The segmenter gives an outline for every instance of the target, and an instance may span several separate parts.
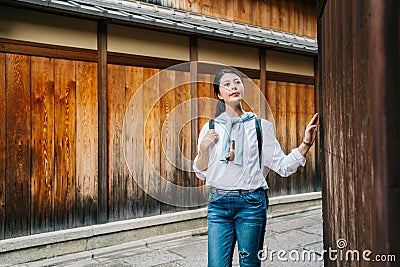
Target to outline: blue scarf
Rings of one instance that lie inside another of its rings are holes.
[[[240,117],[231,117],[225,112],[224,112],[214,119],[217,123],[224,124],[225,132],[222,145],[222,151],[220,159],[222,161],[227,161],[225,157],[229,153],[230,149],[230,144],[232,128],[233,124],[237,123],[236,132],[235,148],[235,152],[234,165],[243,165],[243,158],[244,136],[244,132],[245,132],[243,123],[252,120],[256,118],[255,114],[250,112],[246,112]]]

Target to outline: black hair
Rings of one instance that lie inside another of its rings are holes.
[[[215,116],[218,117],[221,113],[225,112],[226,109],[224,100],[222,100],[218,98],[218,94],[220,93],[220,81],[223,75],[228,73],[232,73],[238,76],[241,80],[243,84],[243,81],[242,76],[239,71],[236,70],[231,68],[224,68],[226,69],[222,69],[216,73],[213,84],[214,89],[214,93],[215,95],[218,99],[219,100],[216,107],[216,112]]]

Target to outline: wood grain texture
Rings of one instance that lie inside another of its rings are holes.
[[[45,44],[41,43],[25,41],[10,39],[0,38],[0,51],[6,53],[13,53],[34,56],[47,57],[64,59],[77,60],[84,60],[93,62],[97,62],[97,52],[96,50],[80,48],[62,46],[58,45]]]
[[[130,204],[130,215],[132,218],[143,217],[144,213],[144,193],[142,188],[137,184],[143,184],[143,180],[144,168],[143,164],[144,154],[144,134],[143,109],[143,91],[141,87],[143,83],[143,68],[139,67],[126,67],[126,106],[132,113],[127,115],[125,131],[125,136],[130,139],[125,140],[125,151],[126,161],[132,163],[128,165],[133,167],[129,170],[128,191],[128,201]],[[133,134],[137,132],[140,134]]]
[[[215,112],[217,100],[214,94],[213,83],[213,76],[209,74],[202,74],[198,73],[198,102],[197,100],[198,107],[198,131],[197,135],[199,134],[204,124],[208,122],[211,119],[215,117]],[[205,181],[197,179],[197,186],[205,186]],[[196,155],[197,153],[197,145],[196,147]]]
[[[267,80],[266,85],[267,83],[265,95],[266,95],[267,102],[271,110],[271,112],[267,114],[267,120],[273,123],[275,123],[276,110],[277,110],[276,103],[276,92],[277,82],[275,81],[271,81]],[[269,170],[267,178],[267,181],[270,188],[268,196],[273,196],[277,187],[278,178],[276,173],[271,170]],[[275,134],[276,132],[276,127],[275,129]]]
[[[176,157],[178,158],[178,166],[179,170],[177,170],[178,176],[176,182],[179,186],[188,187],[190,186],[190,170],[192,169],[191,164],[191,129],[190,120],[191,118],[190,105],[185,102],[190,100],[190,73],[185,72],[177,71],[175,77],[176,85],[178,85],[175,90],[176,94],[176,105],[181,107],[177,110],[182,114],[174,127],[180,129],[178,137],[178,149]],[[185,195],[181,196],[182,202],[186,206],[190,205],[191,201],[190,196]],[[177,210],[182,210],[185,208],[177,208]]]
[[[362,1],[341,2],[327,1],[321,22],[321,60],[324,67],[320,69],[322,78],[321,83],[320,98],[323,127],[323,159],[324,164],[321,175],[326,178],[323,184],[324,220],[325,246],[335,245],[337,238],[345,236],[348,243],[347,249],[364,249],[368,247],[374,248],[374,240],[384,241],[386,236],[382,235],[375,239],[376,234],[373,229],[373,224],[384,232],[386,225],[385,220],[392,217],[381,216],[380,212],[390,210],[385,203],[388,194],[384,192],[384,197],[380,198],[373,188],[382,188],[380,183],[385,176],[375,168],[374,162],[380,164],[386,160],[381,155],[377,155],[372,141],[374,129],[385,134],[393,131],[388,131],[373,122],[372,117],[378,114],[380,122],[388,103],[386,101],[382,110],[380,105],[374,107],[370,104],[382,93],[385,94],[385,85],[380,82],[378,86],[381,90],[375,90],[376,84],[371,83],[370,78],[375,75],[379,76],[380,67],[374,61],[373,51],[378,47],[378,62],[386,61],[384,54],[386,50],[383,46],[368,44],[369,36],[373,36],[373,42],[381,42],[384,38],[376,38],[377,33],[383,33],[381,28],[374,35],[374,19],[366,6],[375,1],[368,2]],[[376,248],[383,251],[387,249],[381,242]],[[352,262],[347,266],[358,266],[360,263]],[[326,261],[326,266],[333,266],[332,262]],[[390,43],[393,43],[393,35],[390,33]],[[335,221],[335,225],[329,225],[328,221]],[[373,72],[367,65],[373,66]],[[378,93],[371,95],[371,90]],[[376,209],[375,203],[381,207]],[[391,52],[389,58],[394,58]],[[385,75],[383,80],[388,80]],[[373,160],[374,155],[378,158]],[[375,217],[378,221],[374,222]]]
[[[32,234],[54,230],[53,187],[55,174],[54,161],[54,70],[54,63],[52,59],[39,57],[31,57],[31,142],[31,160],[32,164],[31,175],[31,232]]]
[[[109,218],[112,220],[119,220],[127,217],[127,206],[126,199],[127,192],[126,177],[124,174],[124,167],[125,165],[123,151],[123,140],[122,129],[125,112],[125,66],[115,65],[108,64],[108,88],[107,93],[108,113],[108,158],[109,162],[108,167],[109,208]]]
[[[159,95],[159,77],[153,77],[153,75],[157,74],[158,70],[154,69],[144,69],[143,75],[144,85],[144,92],[143,109],[145,130],[144,135],[145,147],[143,168],[144,166],[144,188],[145,192],[149,192],[155,194],[159,194],[160,186],[157,175],[160,173],[160,138],[160,104],[157,100]],[[149,194],[145,194],[144,199],[145,199],[144,206],[144,216],[159,215],[160,213],[160,203]]]
[[[30,188],[31,184],[30,179],[30,163],[31,151],[30,147],[31,125],[31,105],[30,101],[31,97],[30,82],[30,57],[13,54],[6,54],[6,71],[7,75],[6,84],[6,119],[7,139],[6,188],[7,192],[6,197],[6,215],[5,238],[11,238],[30,234]]]
[[[296,121],[297,112],[296,107],[296,85],[292,83],[287,83],[287,93],[286,108],[287,116],[286,114],[287,136],[287,154],[294,148],[298,147],[297,138],[297,128],[300,126],[297,126]],[[287,184],[287,188],[288,194],[291,194],[299,192],[298,187],[300,181],[299,180],[300,176],[299,173],[295,173],[286,179]]]
[[[161,141],[160,160],[161,158],[160,169],[161,179],[171,182],[173,184],[163,183],[161,186],[161,192],[164,192],[169,195],[177,195],[174,185],[176,182],[176,173],[177,169],[176,162],[179,155],[176,150],[178,146],[178,137],[174,135],[177,125],[171,118],[171,113],[176,112],[175,108],[177,104],[175,85],[176,71],[164,70],[160,74],[160,92],[163,92],[160,101],[160,117]],[[176,207],[167,204],[161,203],[161,214],[169,213],[175,211]]]
[[[6,182],[6,147],[7,141],[6,118],[6,83],[5,85],[6,77],[6,69],[5,65],[6,61],[6,56],[4,53],[0,53],[0,240],[4,239],[5,231],[5,219]]]
[[[76,131],[76,65],[75,61],[54,59],[55,79],[55,153],[56,157],[55,164],[55,179],[53,188],[54,198],[54,208],[55,230],[70,228],[75,227],[75,214],[76,210],[75,206],[76,196]]]
[[[296,84],[296,123],[297,127],[296,131],[297,133],[296,144],[299,145],[303,141],[304,137],[305,128],[308,123],[309,119],[306,115],[306,90],[305,85],[300,84]],[[298,171],[300,177],[297,184],[298,186],[297,190],[301,193],[311,192],[309,187],[311,185],[307,185],[307,181],[306,170],[309,166],[308,162],[304,168],[300,167]]]
[[[312,146],[306,156],[307,162],[306,173],[307,181],[306,183],[307,187],[307,192],[310,192],[315,191],[315,185],[314,187],[316,177],[315,172],[315,146]],[[315,112],[314,105],[315,101],[314,100],[314,86],[310,85],[306,85],[304,89],[303,90],[305,89],[306,106],[306,116],[304,128],[305,129],[306,124],[310,121],[313,116]]]
[[[276,128],[276,136],[281,145],[282,150],[286,153],[290,153],[292,149],[298,147],[304,137],[304,131],[307,123],[312,117],[314,113],[314,86],[310,85],[268,81],[267,82],[266,98],[271,109],[271,114],[267,116],[267,119],[275,122]],[[287,194],[295,194],[308,192],[312,192],[316,190],[314,185],[318,183],[315,173],[315,148],[313,147],[307,156],[307,163],[305,167],[299,167],[296,173],[287,178],[283,178],[272,171],[269,172],[268,179],[268,183],[270,187],[270,196],[275,196]]]
[[[277,107],[275,119],[276,125],[276,137],[279,142],[284,153],[287,154],[288,152],[287,126],[286,122],[287,110],[286,99],[287,101],[287,83],[277,82],[276,102],[277,100],[276,107]],[[288,181],[281,178],[277,181],[278,187],[277,187],[280,193],[280,195],[284,195],[288,194],[286,183]]]
[[[96,222],[97,200],[98,158],[98,140],[97,136],[98,130],[98,122],[97,75],[97,67],[95,63],[81,62],[77,62],[76,77],[77,86],[76,89],[76,112],[77,118],[76,149],[76,189],[77,193],[76,198],[76,204],[77,208],[76,221],[76,226],[90,225]]]
[[[246,1],[238,0],[221,0],[209,1],[201,0],[197,1],[175,0],[162,0],[160,5],[181,9],[192,12],[200,13],[211,16],[240,22],[288,32],[293,32],[297,34],[316,37],[316,18],[315,5],[314,1],[278,0],[250,0]],[[295,26],[299,17],[303,17],[307,24],[302,27]]]
[[[198,104],[198,131],[200,131],[204,124],[210,120],[210,119],[215,117],[215,111],[217,99],[214,95],[213,82],[213,76],[209,74],[198,74],[198,99],[199,97]]]

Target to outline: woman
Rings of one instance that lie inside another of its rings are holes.
[[[315,114],[306,128],[303,142],[286,156],[275,137],[272,123],[261,119],[262,147],[260,160],[256,129],[255,114],[243,111],[242,102],[244,91],[244,85],[240,74],[232,69],[223,69],[216,74],[214,81],[214,92],[218,99],[217,112],[213,129],[209,128],[209,123],[205,124],[200,132],[198,144],[198,153],[194,161],[193,167],[198,177],[204,180],[211,189],[208,206],[208,266],[213,267],[231,266],[234,247],[237,240],[240,266],[260,266],[261,262],[256,255],[263,247],[264,236],[267,217],[267,199],[266,190],[268,186],[263,175],[261,165],[265,166],[285,177],[295,172],[300,165],[304,166],[306,161],[305,156],[315,140],[318,123],[318,114]]]

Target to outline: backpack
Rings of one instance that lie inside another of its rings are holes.
[[[260,168],[262,168],[261,155],[262,149],[262,145],[263,141],[262,138],[261,123],[261,119],[258,117],[256,117],[255,122],[256,130],[257,134],[258,150],[259,154],[259,158]],[[214,120],[210,120],[209,123],[209,129],[215,129],[215,122]]]

